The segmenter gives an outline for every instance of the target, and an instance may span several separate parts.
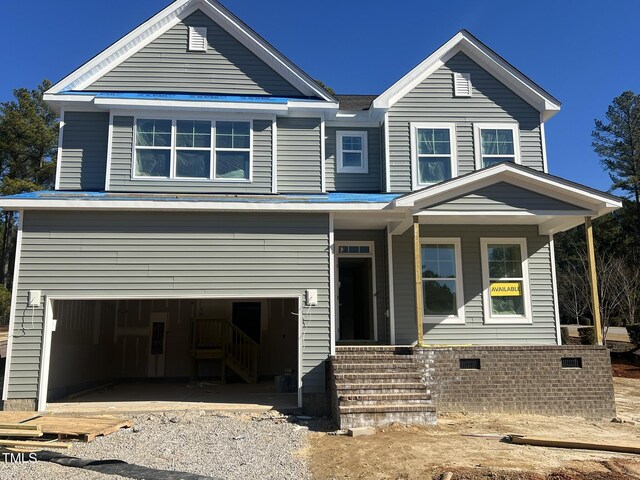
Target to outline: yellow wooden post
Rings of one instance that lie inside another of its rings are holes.
[[[585,217],[585,224],[588,260],[589,274],[589,278],[591,290],[591,297],[592,309],[596,339],[596,342],[599,346],[603,344],[602,328],[601,323],[598,290],[595,253],[592,224],[590,217]]]
[[[423,346],[423,292],[422,273],[421,250],[419,216],[414,216],[413,221],[414,260],[415,298],[415,306],[417,330],[417,346]]]

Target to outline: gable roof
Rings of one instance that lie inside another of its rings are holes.
[[[46,93],[53,94],[71,90],[81,90],[143,48],[196,10],[200,10],[218,24],[303,94],[309,97],[315,97],[333,103],[338,101],[311,78],[241,20],[215,0],[176,0],[168,6],[54,85]]]
[[[457,53],[462,52],[483,68],[540,112],[544,122],[560,110],[560,102],[550,94],[510,64],[491,49],[466,30],[461,30],[448,41],[374,100],[372,108],[388,109],[442,66]]]

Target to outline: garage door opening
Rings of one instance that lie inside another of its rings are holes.
[[[297,298],[257,298],[253,299],[192,299],[52,300],[52,310],[55,328],[51,334],[47,394],[47,409],[55,411],[98,411],[118,409],[132,411],[167,410],[187,408],[257,410],[276,408],[281,410],[298,408],[298,371],[299,347]]]

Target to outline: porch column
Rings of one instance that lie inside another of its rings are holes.
[[[595,254],[591,217],[585,217],[585,225],[587,249],[589,273],[589,280],[590,284],[592,309],[596,339],[596,342],[599,346],[603,344],[602,332],[598,291]]]
[[[413,231],[414,253],[414,269],[415,291],[415,305],[417,332],[417,345],[422,347],[423,343],[423,290],[422,275],[421,252],[419,216],[413,216]]]

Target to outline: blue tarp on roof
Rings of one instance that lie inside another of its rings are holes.
[[[93,96],[97,98],[129,99],[142,100],[194,101],[207,102],[257,103],[272,104],[286,104],[289,100],[304,101],[306,99],[266,96],[250,96],[228,95],[197,94],[179,93],[134,92],[107,92],[85,91],[64,91],[60,94],[69,95],[80,95]]]
[[[142,201],[146,200],[161,201],[222,202],[261,203],[325,203],[329,204],[352,203],[389,203],[401,194],[338,193],[316,194],[277,194],[269,195],[193,194],[151,194],[129,193],[94,192],[56,191],[37,191],[2,197],[0,199],[9,199],[16,200],[20,199],[39,200],[84,200],[107,201]]]

